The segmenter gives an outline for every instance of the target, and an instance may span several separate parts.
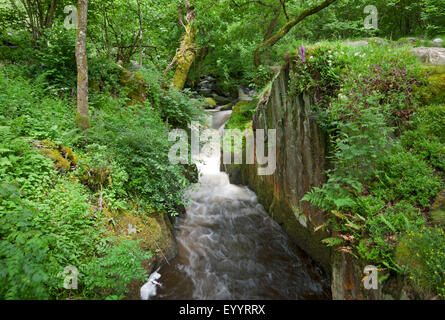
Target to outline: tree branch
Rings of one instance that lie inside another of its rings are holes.
[[[289,22],[290,19],[288,13],[287,14],[286,4],[287,0],[280,0],[281,5],[284,13],[288,22]]]
[[[260,50],[263,48],[272,46],[287,34],[293,27],[306,18],[317,13],[337,1],[338,0],[326,0],[314,7],[303,11],[301,14],[294,19],[288,22],[274,35],[265,41],[256,48],[254,55],[254,63],[257,68],[261,63],[260,54]]]
[[[241,4],[236,3],[235,0],[231,0],[234,5],[238,7],[242,7],[246,5],[252,4],[256,4],[255,3],[263,6],[272,8],[272,5],[267,4],[260,0],[253,0],[247,1]]]

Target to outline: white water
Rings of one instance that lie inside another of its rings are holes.
[[[202,175],[199,183],[187,192],[192,201],[185,216],[178,221],[176,235],[179,253],[177,257],[156,274],[156,281],[162,274],[161,287],[150,281],[147,285],[145,297],[157,299],[329,299],[329,283],[321,268],[294,244],[276,222],[270,218],[264,208],[259,204],[255,193],[245,187],[230,184],[228,175],[220,170],[220,154],[218,148],[200,156],[203,163],[196,163]],[[226,121],[230,116],[230,111],[213,113],[212,126],[215,130],[222,130]]]

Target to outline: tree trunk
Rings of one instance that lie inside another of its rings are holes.
[[[142,63],[143,59],[142,60],[143,46],[143,31],[142,18],[141,9],[140,0],[137,0],[138,11],[139,29],[139,56],[140,54],[139,62],[139,66],[142,67]]]
[[[78,75],[77,80],[77,113],[75,121],[78,127],[84,130],[90,127],[90,120],[88,112],[88,66],[86,50],[87,20],[88,0],[78,0],[78,27],[76,41],[76,58]]]
[[[261,63],[261,51],[263,48],[272,46],[282,38],[296,25],[307,17],[317,13],[323,9],[329,6],[337,0],[325,0],[320,4],[312,8],[306,10],[302,12],[299,16],[292,20],[289,20],[279,31],[259,45],[256,49],[254,53],[254,63],[257,68]]]
[[[58,0],[53,0],[50,5],[46,15],[45,22],[45,28],[51,28],[53,23],[55,12],[58,2]]]
[[[184,24],[181,17],[181,23],[185,28],[185,34],[181,42],[180,46],[177,50],[176,54],[169,66],[167,67],[166,72],[168,72],[175,64],[177,65],[171,86],[179,90],[183,88],[186,82],[189,71],[195,59],[197,50],[195,40],[195,28],[193,24],[195,17],[194,8],[191,4],[187,2],[185,6],[187,10],[186,20],[186,24]]]

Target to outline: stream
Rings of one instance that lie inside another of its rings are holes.
[[[191,201],[186,215],[178,219],[175,233],[178,245],[178,256],[153,274],[155,281],[149,298],[159,300],[211,300],[316,299],[330,299],[330,282],[322,268],[295,244],[276,222],[272,219],[258,202],[256,194],[246,187],[230,184],[228,175],[220,170],[220,158],[219,149],[201,156],[202,163],[196,164],[201,173],[200,182],[188,191]],[[230,116],[231,111],[215,111],[209,120],[214,130],[223,130],[225,123]]]

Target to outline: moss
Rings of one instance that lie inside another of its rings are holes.
[[[424,66],[423,69],[426,79],[422,86],[414,88],[415,93],[418,95],[422,103],[427,104],[445,104],[445,66]]]
[[[238,129],[243,130],[248,128],[251,124],[253,116],[257,106],[257,100],[253,100],[251,101],[241,101],[236,104],[233,108],[231,117],[228,122],[226,126],[229,129]]]
[[[85,130],[91,127],[91,124],[89,116],[84,116],[77,112],[75,119],[75,123],[77,127],[83,130]]]
[[[147,85],[143,77],[139,72],[131,72],[124,68],[122,68],[120,79],[121,85],[129,92],[128,95],[129,100],[126,105],[130,105],[143,104],[146,97]]]
[[[105,207],[104,211],[105,215],[108,219],[107,227],[107,232],[122,239],[126,239],[141,240],[140,245],[142,249],[150,251],[154,253],[155,259],[159,259],[159,263],[173,258],[175,254],[175,245],[172,233],[172,228],[163,212],[159,212],[155,211],[139,213],[135,211],[123,210],[111,210]],[[137,231],[133,232],[134,228]]]
[[[42,154],[54,161],[55,165],[55,169],[60,169],[58,170],[66,171],[70,170],[70,165],[68,161],[62,157],[62,156],[58,150],[42,149]]]
[[[410,248],[408,242],[409,241],[407,237],[401,239],[397,245],[395,252],[396,260],[396,261],[399,265],[406,266],[413,270],[419,270],[423,269],[423,265],[422,262]]]
[[[395,259],[396,263],[403,267],[420,276],[416,276],[414,281],[410,281],[411,288],[414,293],[419,296],[420,299],[429,299],[434,296],[431,289],[431,285],[425,276],[429,273],[425,265],[425,261],[419,256],[417,251],[412,249],[409,244],[411,241],[409,234],[400,240],[395,250]],[[413,280],[413,277],[410,278]]]
[[[77,158],[74,154],[71,148],[62,145],[58,145],[52,141],[44,140],[35,144],[40,150],[43,155],[49,158],[54,161],[54,168],[58,170],[65,171],[70,171],[71,167],[76,166],[77,162]]]
[[[196,54],[195,37],[195,29],[192,24],[188,24],[186,28],[186,33],[182,41],[179,49],[175,57],[177,65],[172,84],[176,89],[181,90],[184,86],[186,82],[188,75],[190,69],[195,59]]]
[[[62,153],[66,156],[64,157],[72,163],[70,164],[77,165],[78,160],[73,151],[71,148],[65,146],[61,146],[60,148]]]
[[[81,183],[89,187],[93,191],[97,191],[103,188],[105,188],[112,184],[111,171],[110,167],[104,166],[97,166],[95,167],[84,165],[81,169],[79,176],[79,179]]]
[[[205,97],[204,102],[206,106],[211,108],[215,108],[217,105],[216,101],[212,98],[206,98]]]
[[[445,227],[445,210],[441,209],[437,209],[439,210],[436,210],[431,213],[431,217],[434,224],[439,225],[442,227]]]
[[[220,110],[223,111],[231,110],[233,105],[232,103],[229,103],[227,104],[223,106],[222,106]]]

